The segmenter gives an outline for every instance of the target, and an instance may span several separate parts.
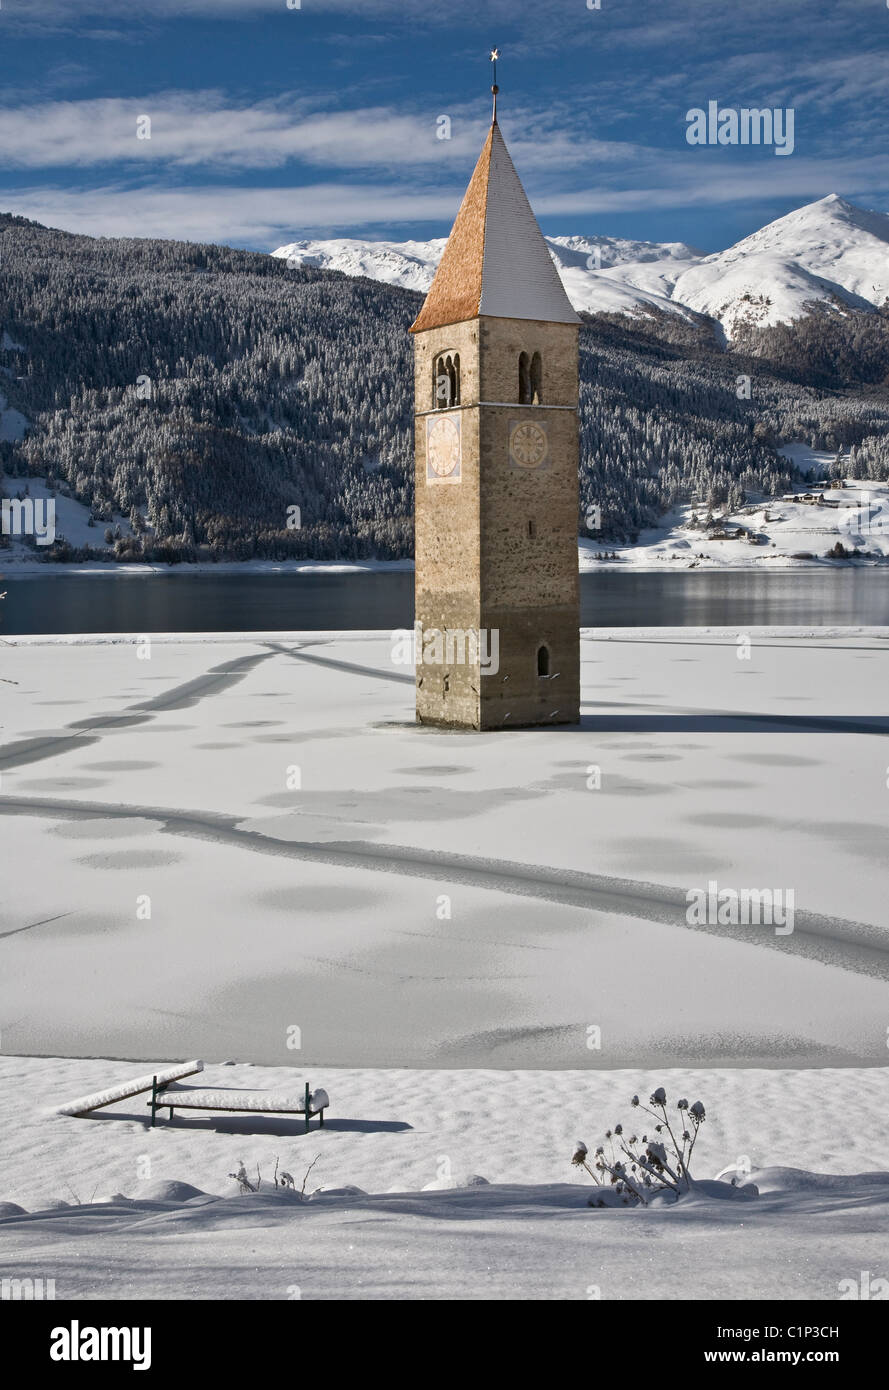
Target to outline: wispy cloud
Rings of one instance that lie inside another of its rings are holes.
[[[338,169],[389,169],[395,171],[465,165],[477,157],[489,119],[478,102],[469,108],[456,104],[446,113],[433,108],[410,112],[384,107],[319,112],[294,95],[247,105],[234,105],[218,92],[162,93],[151,96],[51,102],[0,109],[0,139],[7,167],[22,169],[83,169],[108,164],[133,164],[143,168],[211,166],[220,169],[270,169],[291,163]],[[510,117],[513,151],[527,169],[556,167],[563,172],[599,161],[608,163],[630,155],[629,145],[592,139],[574,111],[575,130],[560,127],[552,108],[545,112],[515,109]],[[139,138],[139,121],[150,117],[150,138]],[[448,120],[448,139],[439,138],[442,116]]]
[[[92,235],[157,237],[270,248],[310,231],[394,225],[411,219],[420,222],[449,222],[459,202],[459,193],[433,190],[410,193],[402,186],[320,183],[297,188],[208,186],[173,189],[157,187],[133,189],[110,184],[89,189],[31,188],[11,192],[0,189],[0,206],[49,226]]]
[[[478,133],[466,128],[449,141],[438,140],[433,115],[421,117],[379,107],[356,111],[312,112],[295,96],[246,105],[230,104],[219,92],[168,92],[136,97],[54,102],[0,109],[0,140],[7,165],[19,168],[84,168],[107,163],[137,161],[141,164],[183,166],[206,164],[231,168],[271,168],[291,160],[345,168],[441,162],[442,157],[466,155]],[[150,121],[149,138],[139,138],[139,120],[147,115]]]
[[[223,243],[269,249],[303,236],[350,233],[383,236],[389,228],[426,225],[431,236],[449,228],[462,195],[462,186],[408,188],[404,184],[319,182],[300,187],[199,186],[173,189],[155,186],[135,189],[111,183],[88,189],[30,188],[13,191],[0,189],[0,206],[47,225],[92,235],[141,236]],[[887,200],[877,191],[889,187],[889,154],[852,161],[776,160],[739,166],[727,157],[708,160],[706,179],[701,179],[688,159],[647,171],[660,174],[659,181],[623,187],[601,182],[571,190],[530,191],[535,210],[553,232],[572,232],[577,218],[679,208],[761,203],[770,199],[810,201],[835,191],[882,209]]]

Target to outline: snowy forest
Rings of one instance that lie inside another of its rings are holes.
[[[415,292],[310,267],[292,271],[280,258],[222,247],[157,240],[96,239],[50,230],[13,216],[0,216],[0,382],[7,403],[32,422],[23,440],[0,442],[0,465],[8,478],[31,474],[88,506],[99,537],[115,513],[129,518],[133,533],[116,540],[112,554],[123,560],[400,558],[412,551],[412,344],[407,330],[422,300]],[[889,477],[889,315],[816,311],[794,325],[753,332],[730,352],[720,346],[708,321],[692,324],[671,315],[587,317],[581,336],[581,531],[590,508],[600,507],[604,535],[627,540],[681,499],[737,506],[747,493],[781,494],[795,481],[777,446],[797,439],[837,454],[834,472],[876,480]],[[63,560],[94,558],[90,547],[75,549],[61,537],[40,558]]]

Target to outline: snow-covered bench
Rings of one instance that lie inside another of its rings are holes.
[[[152,1097],[148,1104],[152,1111],[151,1126],[155,1125],[157,1109],[168,1108],[170,1120],[175,1109],[184,1109],[241,1113],[295,1114],[305,1116],[305,1129],[308,1133],[310,1117],[318,1113],[320,1126],[324,1126],[324,1111],[329,1105],[328,1095],[322,1088],[312,1092],[307,1082],[302,1097],[278,1095],[259,1091],[207,1090],[167,1084],[158,1077],[152,1087]]]
[[[152,1075],[144,1075],[97,1093],[85,1096],[57,1107],[55,1113],[64,1115],[79,1116],[133,1097],[141,1093],[171,1084],[203,1070],[203,1063],[200,1059],[179,1064]]]

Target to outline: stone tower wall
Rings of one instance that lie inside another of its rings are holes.
[[[579,595],[577,557],[578,491],[578,328],[574,325],[486,317],[415,334],[416,444],[416,618],[424,631],[482,629],[498,634],[499,668],[484,675],[479,665],[417,665],[417,714],[421,722],[478,728],[516,727],[529,724],[576,723],[579,716]],[[443,351],[460,353],[462,403],[448,414],[459,415],[462,429],[461,483],[426,483],[426,419],[434,404],[432,374],[434,358]],[[525,421],[540,423],[548,438],[546,465],[532,471],[510,463],[510,427]],[[540,352],[542,363],[541,405],[519,405],[518,354]],[[537,656],[540,645],[549,649],[549,676],[540,678]]]
[[[480,624],[480,582],[479,395],[479,325],[476,319],[456,325],[415,333],[415,620],[424,631],[477,630]],[[427,484],[426,420],[434,405],[433,362],[440,352],[459,352],[461,379],[461,402],[469,403],[447,413],[460,416],[462,431],[461,481],[457,484]],[[477,667],[459,663],[422,665],[418,651],[417,672],[417,717],[421,722],[470,727],[479,727],[480,675]]]

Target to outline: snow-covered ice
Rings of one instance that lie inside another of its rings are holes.
[[[575,729],[465,735],[415,727],[412,672],[392,663],[388,635],[316,635],[153,641],[149,660],[136,642],[10,640],[3,647],[2,721],[0,810],[8,862],[28,867],[9,879],[0,914],[5,970],[0,986],[0,1017],[6,1051],[145,1057],[242,1057],[272,1065],[298,1060],[316,1065],[598,1067],[651,1064],[882,1065],[885,1059],[887,948],[886,633],[774,638],[752,632],[746,660],[737,636],[668,631],[586,634],[583,643],[583,724]],[[794,891],[795,930],[687,922],[687,894],[716,880],[720,888]],[[588,1047],[589,1027],[601,1029],[601,1048]]]
[[[7,638],[2,645],[0,800],[8,869],[0,918],[0,1176],[0,1271],[56,1279],[57,1297],[550,1298],[840,1298],[844,1281],[883,1276],[889,1226],[886,1036],[889,929],[887,925],[887,629],[585,631],[581,727],[471,735],[415,727],[412,672],[393,664],[388,633],[155,636],[149,650],[129,638]],[[569,1164],[577,1137],[596,1144],[635,1093],[661,1084],[708,1107],[694,1166],[699,1179],[750,1166],[758,1198],[703,1183],[677,1206],[594,1211],[590,1178]],[[206,1087],[297,1096],[305,1083],[331,1097],[323,1132],[292,1116],[185,1113],[150,1130],[144,1094],[80,1119],[53,1113],[68,1100],[197,1055],[206,1058]],[[794,931],[687,922],[686,894],[709,884],[795,892]],[[276,1164],[293,1176],[295,1191],[266,1189]],[[237,1194],[240,1165],[262,1190]]]

